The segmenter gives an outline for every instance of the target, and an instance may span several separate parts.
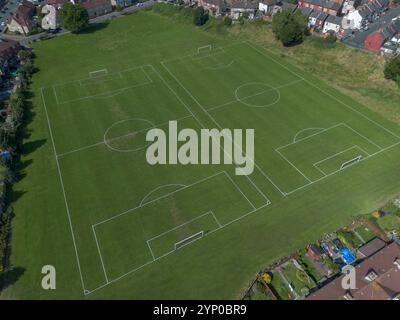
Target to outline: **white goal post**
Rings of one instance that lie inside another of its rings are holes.
[[[203,52],[207,52],[211,51],[212,47],[212,45],[210,44],[205,46],[199,47],[197,48],[197,52],[198,54]]]
[[[362,157],[361,155],[358,156],[345,162],[341,165],[340,169],[342,169],[348,166],[360,161]]]
[[[174,250],[177,250],[194,241],[204,237],[204,232],[203,230],[191,235],[184,239],[179,241],[174,244]]]
[[[97,70],[89,72],[89,77],[91,78],[95,78],[107,75],[108,74],[108,70],[106,69],[99,69],[101,70]]]

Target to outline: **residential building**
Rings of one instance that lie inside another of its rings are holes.
[[[325,21],[322,32],[325,33],[326,33],[330,32],[335,34],[335,35],[339,34],[342,24],[342,20],[343,18],[341,17],[329,15]]]
[[[336,15],[340,14],[341,10],[344,0],[299,0],[299,6],[301,7],[310,8],[314,10],[319,11],[326,13],[330,15]]]
[[[328,16],[326,13],[319,11],[314,11],[310,14],[309,18],[309,22],[308,24],[309,28],[312,28],[316,30],[322,30],[324,23]]]
[[[400,31],[400,19],[397,19],[392,21],[385,27],[367,36],[364,42],[364,48],[365,48],[375,53],[379,53],[381,51],[381,47],[385,44],[384,43],[388,41],[398,34]]]
[[[313,9],[305,7],[299,7],[298,10],[300,10],[301,14],[302,13],[308,20],[310,16],[313,11]]]
[[[15,63],[17,59],[17,54],[22,48],[19,42],[14,41],[10,40],[0,40],[0,76],[2,76],[6,75],[9,69],[9,67]]]
[[[241,17],[245,17],[249,19],[254,19],[255,15],[256,12],[259,6],[259,5],[258,1],[250,0],[226,0],[226,2],[228,9],[228,13],[231,18],[236,20],[240,18]]]
[[[362,259],[367,258],[373,254],[384,248],[387,245],[384,241],[379,238],[374,238],[374,239],[363,245],[357,250],[357,255]]]
[[[268,14],[267,15],[272,13],[273,9],[278,2],[277,0],[262,0],[258,5],[258,10],[263,12],[264,14]]]
[[[90,19],[106,14],[112,12],[112,9],[111,0],[87,0],[82,3],[82,5],[87,9],[88,13]]]
[[[366,258],[354,267],[355,275],[355,289],[347,289],[342,287],[342,282],[345,275],[342,275],[309,295],[305,300],[396,300],[400,300],[400,245],[395,242],[393,242],[377,252]]]
[[[36,24],[33,18],[35,11],[35,6],[29,1],[24,0],[18,7],[14,15],[10,17],[7,24],[7,28],[9,32],[20,33],[18,34],[26,35],[33,30]]]
[[[215,16],[219,16],[223,14],[226,10],[226,8],[227,8],[225,3],[224,0],[199,0],[198,3],[198,5],[204,8],[210,15]]]
[[[134,1],[135,0],[111,0],[111,5],[115,7],[117,6],[124,7],[130,6],[133,5]]]

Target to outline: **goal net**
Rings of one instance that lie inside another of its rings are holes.
[[[342,169],[348,166],[358,162],[361,160],[362,156],[360,155],[343,163],[342,164],[340,168],[341,169]]]
[[[108,70],[106,69],[100,69],[102,70],[97,70],[89,72],[89,77],[91,78],[95,78],[107,75],[108,74]]]
[[[174,250],[177,250],[192,242],[201,238],[204,237],[204,231],[200,231],[184,239],[179,241],[174,244]]]
[[[200,47],[197,48],[197,52],[198,54],[211,51],[212,47],[211,45],[212,44]]]

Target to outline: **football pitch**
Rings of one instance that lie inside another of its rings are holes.
[[[128,277],[138,277],[138,273],[163,261],[181,255],[190,256],[194,247],[214,247],[215,235],[236,224],[236,231],[253,215],[274,215],[276,206],[290,202],[323,183],[331,188],[335,202],[335,177],[343,175],[350,179],[372,169],[364,163],[391,150],[400,143],[400,137],[393,129],[393,125],[354,104],[333,89],[321,84],[256,44],[244,41],[220,45],[213,44],[192,48],[191,53],[156,61],[149,59],[148,64],[137,65],[134,61],[126,61],[125,68],[117,69],[100,65],[90,71],[81,79],[54,83],[40,89],[60,184],[59,192],[63,197],[83,295],[90,295]],[[167,129],[170,120],[177,120],[179,129],[191,128],[197,131],[203,128],[255,129],[255,171],[250,176],[236,176],[234,165],[149,165],[146,161],[146,132],[152,128]],[[234,255],[234,248],[223,248],[229,251]],[[175,258],[175,264],[179,264],[179,258]]]

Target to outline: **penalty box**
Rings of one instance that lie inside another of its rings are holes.
[[[293,167],[293,174],[301,175],[304,179],[304,183],[310,183],[341,170],[366,158],[381,150],[381,147],[345,123],[340,123],[331,127],[319,131],[315,133],[276,149],[274,150]]]
[[[86,98],[105,97],[122,91],[127,89],[145,85],[153,82],[149,75],[153,72],[152,65],[130,68],[122,71],[111,73],[107,72],[94,76],[90,73],[88,78],[68,82],[53,86],[54,93],[58,104],[68,103],[81,100]]]
[[[188,248],[190,244],[236,220],[255,211],[236,184],[234,184],[226,172],[222,171],[214,175],[164,195],[158,191],[159,197],[150,199],[146,197],[146,203],[93,225],[93,229],[98,243],[99,255],[103,262],[106,275],[110,280],[115,279],[127,273],[144,266],[170,254],[183,247]],[[163,188],[157,188],[160,192]]]

